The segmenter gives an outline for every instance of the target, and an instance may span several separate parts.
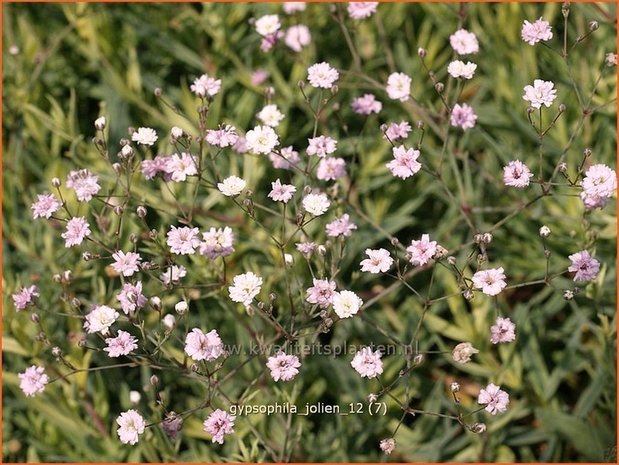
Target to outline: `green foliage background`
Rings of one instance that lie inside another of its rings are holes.
[[[65,249],[46,221],[32,221],[29,207],[37,193],[48,190],[50,179],[83,165],[109,180],[112,175],[92,147],[93,121],[101,113],[108,117],[110,142],[127,136],[127,126],[152,126],[164,135],[173,124],[198,131],[152,95],[156,87],[186,115],[195,115],[196,100],[189,91],[189,83],[205,71],[222,79],[224,87],[209,111],[210,128],[223,121],[248,130],[263,102],[262,89],[250,84],[250,72],[259,66],[269,71],[280,109],[288,116],[277,131],[286,143],[302,149],[314,123],[297,87],[308,65],[325,59],[342,70],[352,69],[352,60],[341,30],[324,4],[312,5],[299,17],[311,27],[314,43],[297,57],[283,47],[263,55],[249,18],[281,9],[275,4],[3,4],[3,461],[269,461],[285,438],[286,416],[253,416],[237,420],[236,435],[222,447],[211,445],[197,414],[186,422],[181,441],[170,441],[155,427],[133,448],[118,442],[113,425],[118,412],[129,408],[128,391],[143,388],[143,404],[154,405],[154,392],[147,384],[152,373],[148,368],[73,376],[71,383],[55,383],[34,399],[24,398],[15,375],[33,362],[53,366],[50,351],[35,339],[37,331],[26,312],[16,313],[9,295],[21,285],[38,282],[47,330],[77,366],[85,368],[106,362],[104,356],[71,345],[66,331],[79,332],[82,322],[48,314],[62,312],[61,291],[50,276],[72,266],[77,293],[102,301],[112,295],[102,266],[78,260],[78,252]],[[344,75],[337,97],[347,132],[331,112],[319,123],[340,141],[339,152],[346,157],[358,156],[352,202],[373,223],[405,243],[427,231],[450,251],[472,239],[458,208],[469,205],[477,228],[482,232],[539,193],[539,185],[522,192],[502,188],[501,167],[514,157],[537,166],[537,137],[527,120],[521,89],[538,77],[555,82],[567,111],[544,140],[545,168],[550,171],[564,152],[572,177],[586,147],[593,149],[593,162],[615,166],[616,73],[604,66],[604,55],[615,50],[615,4],[572,4],[568,27],[570,41],[586,34],[591,19],[601,27],[569,53],[569,70],[563,58],[540,45],[531,48],[520,40],[521,21],[544,16],[554,27],[553,47],[558,48],[564,33],[561,4],[397,4],[379,6],[380,25],[373,19],[348,25],[366,74],[385,83],[391,60],[399,70],[413,76],[413,94],[428,110],[398,105],[355,73]],[[431,416],[407,417],[396,435],[398,446],[390,461],[615,461],[616,451],[616,230],[615,203],[584,217],[578,196],[561,195],[544,198],[495,230],[489,260],[504,267],[512,284],[542,278],[545,261],[537,231],[542,224],[550,226],[551,269],[567,269],[567,256],[591,244],[603,267],[599,277],[571,302],[564,301],[561,290],[571,287],[568,275],[553,280],[554,288],[541,285],[509,290],[499,300],[503,312],[519,325],[515,344],[495,348],[488,342],[488,328],[494,316],[491,300],[479,295],[470,304],[458,297],[443,300],[426,313],[421,347],[448,351],[459,341],[470,341],[482,351],[469,365],[456,366],[446,357],[432,357],[393,393],[414,392],[414,405],[429,411],[454,411],[446,384],[455,378],[463,384],[462,405],[472,411],[479,387],[493,380],[509,391],[512,402],[506,415],[478,417],[488,423],[488,434],[474,436],[450,420]],[[422,155],[435,161],[440,155],[439,123],[440,103],[416,53],[419,46],[427,48],[427,62],[441,80],[452,54],[447,39],[457,26],[460,12],[466,13],[464,25],[478,35],[482,51],[472,58],[479,68],[462,96],[479,114],[478,127],[450,140],[445,181],[456,194],[456,203],[429,176],[417,176],[412,183],[396,182],[383,166],[391,154],[378,129],[381,122],[424,119],[427,130]],[[379,440],[390,435],[402,414],[391,403],[388,416],[377,418],[365,415],[296,417],[292,424],[290,461],[358,461],[385,460],[376,447]],[[312,357],[292,386],[276,386],[264,377],[258,379],[255,402],[356,403],[380,387],[351,371],[349,357]],[[282,278],[282,271],[272,264],[277,251],[254,246],[267,237],[217,195],[208,193],[201,199],[200,226],[214,226],[223,214],[238,231],[235,270],[259,269],[269,285]],[[217,328],[225,341],[247,341],[240,313],[229,310],[224,290],[192,293],[192,323]],[[402,290],[388,295],[367,312],[377,327],[408,341],[421,316],[421,304]],[[357,272],[364,248],[389,245],[383,233],[370,227],[360,229],[349,244],[340,279],[371,295],[392,283]],[[163,392],[177,411],[200,404],[204,391],[199,382],[162,375]],[[380,332],[356,319],[336,327],[325,342],[388,343]],[[228,169],[240,173],[256,191],[264,191],[276,174],[268,165],[247,157],[243,164],[230,157]],[[364,91],[375,91],[386,107],[379,117],[361,118],[350,113],[349,101]],[[249,364],[240,371],[228,394],[236,398],[261,372],[261,364]],[[173,209],[171,197],[153,184],[141,183],[140,198]],[[441,268],[436,274],[438,296],[457,292],[455,277]],[[387,357],[384,377],[392,380],[402,367],[401,359]],[[583,118],[578,95],[586,102],[602,73],[589,105],[596,112]],[[416,289],[426,289],[429,275],[421,274],[410,281]],[[195,280],[208,279],[211,270],[204,270]],[[18,45],[20,54],[8,54],[10,45]]]

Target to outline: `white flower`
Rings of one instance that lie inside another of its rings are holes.
[[[233,285],[229,287],[230,299],[235,302],[242,303],[247,307],[252,303],[253,298],[259,294],[263,282],[262,278],[250,272],[244,274],[238,275],[233,278]]]
[[[354,292],[345,290],[343,291],[334,293],[332,303],[335,313],[341,318],[347,318],[357,314],[363,304],[362,299],[357,296]]]
[[[222,194],[226,196],[233,197],[238,196],[243,190],[246,186],[246,181],[236,176],[230,176],[218,184],[218,188]]]
[[[322,193],[316,194],[310,193],[304,197],[302,201],[303,207],[307,212],[315,216],[319,216],[323,214],[329,209],[330,203],[326,194]]]
[[[326,62],[322,62],[320,63],[316,63],[309,67],[307,71],[308,73],[308,81],[313,87],[320,88],[331,89],[334,83],[339,77],[339,73],[336,69],[332,67]]]
[[[115,420],[119,426],[117,433],[122,443],[126,444],[135,445],[139,439],[139,435],[144,433],[146,423],[141,415],[136,411],[131,409],[125,412],[122,412],[120,416]]]
[[[94,307],[90,313],[86,315],[84,327],[89,334],[99,332],[104,335],[108,334],[109,327],[117,320],[120,315],[112,308],[105,305],[99,305]]]
[[[459,60],[456,60],[451,62],[448,66],[448,73],[455,78],[459,78],[470,79],[472,78],[477,67],[477,65],[471,62],[465,63]]]
[[[376,250],[366,249],[365,252],[368,258],[361,261],[361,271],[373,273],[387,272],[393,263],[393,259],[390,254],[386,249],[381,248]]]
[[[173,126],[175,127],[172,127],[170,132],[172,137],[176,139],[181,138],[183,134],[183,129],[179,127]]]
[[[479,52],[479,46],[477,38],[475,34],[464,29],[460,29],[450,36],[450,43],[453,49],[460,55],[473,54]]]
[[[167,314],[162,320],[162,322],[165,328],[169,331],[173,330],[175,328],[176,324],[176,318],[171,314]]]
[[[459,363],[464,364],[470,361],[471,356],[479,352],[480,351],[473,347],[471,343],[466,342],[458,344],[453,350],[452,354],[454,361]]]
[[[409,76],[403,73],[392,73],[388,78],[387,85],[386,89],[389,97],[395,100],[399,100],[403,102],[408,100],[410,96],[410,88],[412,80]]]
[[[247,132],[245,137],[247,146],[250,151],[260,154],[268,154],[279,144],[278,136],[272,128],[268,126],[256,126],[255,128]]]
[[[277,127],[281,121],[285,117],[279,110],[276,104],[270,104],[263,107],[261,111],[257,114],[257,118],[264,124],[271,127]]]
[[[275,33],[281,28],[281,24],[278,15],[273,14],[271,15],[265,15],[261,17],[255,21],[255,26],[256,30],[260,35],[264,37]]]
[[[530,102],[531,107],[538,109],[543,105],[550,107],[556,97],[556,89],[554,89],[554,83],[550,81],[544,81],[537,78],[534,82],[533,86],[529,85],[524,87],[524,92],[523,99]]]
[[[158,138],[157,134],[155,130],[151,128],[140,127],[139,129],[132,134],[132,141],[139,143],[137,144],[152,146],[156,142]]]
[[[206,97],[204,96],[214,97],[218,93],[221,88],[221,80],[211,77],[207,74],[204,74],[197,78],[190,87],[190,90],[195,94],[200,97]]]

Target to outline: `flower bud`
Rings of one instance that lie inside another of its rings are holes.
[[[423,58],[426,57],[427,53],[427,50],[421,47],[419,47],[417,52],[419,57]]]
[[[567,164],[565,162],[561,162],[558,166],[559,173],[560,172],[565,173],[567,170]]]
[[[95,120],[94,125],[97,130],[103,130],[106,126],[106,119],[103,115]]]
[[[573,299],[574,297],[574,293],[573,291],[568,289],[564,291],[563,298],[568,301]]]
[[[474,297],[474,294],[472,290],[468,289],[466,289],[463,293],[463,297],[467,300],[471,301]]]
[[[455,382],[451,382],[453,383],[450,383],[450,388],[451,392],[455,393],[460,391],[461,387],[459,383]]]
[[[559,106],[559,112],[561,113],[565,112],[567,108],[565,104],[561,103]]]
[[[480,434],[484,433],[487,429],[486,425],[483,423],[476,423],[471,426],[471,431],[475,433]]]
[[[132,145],[126,144],[128,145],[124,145],[121,150],[121,154],[123,158],[130,158],[133,154],[134,152],[132,147],[130,146]]]
[[[157,375],[152,375],[149,380],[150,384],[154,386],[158,385],[159,383],[159,377],[158,379]]]
[[[490,244],[491,243],[493,239],[493,235],[490,233],[484,233],[482,236],[482,242],[486,244]]]
[[[444,89],[444,84],[442,82],[438,82],[435,84],[435,88],[438,93],[442,93]]]
[[[377,401],[378,397],[376,394],[372,393],[368,395],[367,398],[368,403],[373,403]]]
[[[31,316],[31,321],[35,323],[38,323],[40,320],[40,318],[38,314],[36,313],[32,313]]]
[[[139,216],[137,217],[144,218],[147,214],[147,209],[143,206],[141,205],[136,208],[136,214]]]
[[[324,245],[320,245],[317,247],[317,251],[319,255],[324,256],[326,254],[327,250],[325,246]]]
[[[172,411],[166,414],[166,416],[161,425],[164,432],[170,439],[175,439],[178,434],[182,428],[183,420],[181,416]]]
[[[118,205],[120,206],[115,206],[113,210],[114,212],[117,216],[121,216],[122,215],[124,210],[122,206]]]
[[[594,20],[589,22],[589,29],[591,32],[596,31],[599,27],[599,23],[596,21]]]
[[[53,356],[57,358],[61,356],[62,354],[62,352],[60,348],[56,346],[54,346],[51,351]]]
[[[422,354],[418,354],[413,358],[413,362],[418,365],[424,362],[425,356]]]
[[[176,320],[174,316],[171,314],[167,314],[162,320],[162,322],[167,331],[171,331],[175,328],[176,324]]]
[[[162,307],[161,299],[159,297],[155,296],[152,296],[149,301],[151,306],[157,311],[161,309]]]
[[[456,257],[452,256],[448,257],[447,261],[450,265],[455,266],[457,261]]]
[[[590,148],[585,148],[583,152],[583,155],[586,157],[590,157],[592,154],[592,152]]]
[[[162,89],[158,87],[154,89],[154,94],[156,97],[160,97],[162,94]]]
[[[113,169],[116,174],[120,174],[122,171],[122,167],[120,163],[113,163],[112,167]]]
[[[392,238],[390,242],[391,242],[391,245],[395,247],[399,245],[400,243],[400,241],[396,238]]]
[[[539,235],[543,238],[544,238],[548,237],[551,233],[551,231],[549,227],[545,225],[543,225],[539,230]]]
[[[139,403],[141,399],[141,395],[140,392],[133,390],[129,392],[129,399],[131,404],[135,405]]]
[[[182,300],[183,301],[179,301],[175,306],[175,310],[177,314],[181,316],[185,314],[186,313],[188,309],[188,305],[186,301]]]
[[[58,188],[61,186],[61,182],[59,178],[58,177],[54,177],[53,179],[52,177],[51,183],[54,188]]]

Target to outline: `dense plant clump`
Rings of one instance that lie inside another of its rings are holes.
[[[29,6],[4,7],[11,28],[5,28],[4,221],[4,459],[9,460],[245,461],[412,460],[516,461],[614,460],[615,360],[615,217],[617,177],[614,169],[616,98],[615,8],[611,5],[380,4],[376,2],[317,4],[291,2],[283,4],[195,5],[80,5],[46,6],[51,18],[46,27],[60,35],[39,54],[35,76],[25,76],[37,46],[22,33],[40,14]],[[156,46],[139,47],[152,36]],[[67,82],[67,62],[75,75]]]

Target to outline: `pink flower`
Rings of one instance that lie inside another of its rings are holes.
[[[332,237],[347,237],[351,236],[353,231],[357,229],[357,225],[351,222],[348,214],[343,214],[342,216],[327,224],[325,229],[327,236]]]
[[[106,338],[105,341],[108,346],[102,350],[108,353],[109,357],[114,358],[125,355],[129,355],[134,350],[138,348],[137,339],[129,333],[119,329],[117,337],[113,338]]]
[[[33,365],[26,369],[23,373],[19,373],[18,377],[20,381],[20,388],[26,396],[33,397],[37,394],[44,391],[45,385],[49,382],[49,378],[44,372],[44,368]]]
[[[234,145],[237,141],[239,137],[234,126],[226,125],[225,126],[221,126],[217,129],[207,130],[206,136],[206,140],[209,144],[223,148]]]
[[[255,86],[258,86],[262,84],[268,79],[269,75],[268,71],[267,71],[263,69],[256,69],[251,73],[250,80],[251,84]]]
[[[28,306],[33,305],[35,300],[39,295],[38,287],[35,284],[30,286],[21,288],[17,293],[12,294],[12,298],[17,311],[25,310]]]
[[[600,262],[591,256],[588,251],[584,250],[568,256],[572,263],[567,270],[575,273],[573,278],[574,282],[585,282],[593,280],[597,277],[600,267]]]
[[[121,306],[122,311],[126,314],[129,314],[144,306],[147,301],[146,297],[142,293],[142,282],[138,280],[135,284],[129,283],[125,283],[122,288],[120,293],[116,296]]]
[[[83,169],[78,171],[71,171],[67,178],[66,185],[74,190],[79,201],[90,201],[94,195],[98,193],[100,189],[98,182],[98,177],[86,169]]]
[[[281,184],[279,177],[276,181],[271,183],[272,189],[268,195],[273,201],[280,201],[286,203],[291,199],[293,195],[296,191],[296,187],[292,185],[286,184]]]
[[[478,403],[486,406],[485,410],[494,416],[498,413],[502,413],[506,411],[509,403],[509,396],[506,392],[501,390],[500,387],[492,384],[487,385],[485,389],[481,389],[478,398]]]
[[[337,140],[330,137],[324,136],[319,136],[312,138],[308,139],[308,147],[306,151],[308,156],[314,156],[323,157],[336,151],[337,145]]]
[[[262,278],[256,275],[252,272],[248,272],[243,274],[238,275],[233,278],[233,285],[229,287],[229,292],[231,300],[235,302],[241,303],[247,307],[250,306],[254,298],[260,293],[263,282]]]
[[[465,130],[472,128],[475,126],[477,120],[477,116],[472,108],[468,104],[464,103],[463,105],[455,104],[453,108],[451,113],[450,120],[451,125],[455,127],[459,127]]]
[[[115,261],[111,266],[116,272],[125,276],[132,276],[134,273],[139,272],[140,267],[139,265],[142,259],[138,253],[130,252],[116,251],[112,256]]]
[[[306,3],[304,2],[289,2],[287,1],[281,5],[285,13],[290,14],[291,14],[298,12],[305,11],[306,7]]]
[[[313,286],[307,289],[306,294],[306,298],[307,302],[320,306],[322,308],[327,308],[332,302],[336,287],[336,282],[326,279],[313,279]]]
[[[407,149],[404,146],[392,147],[392,152],[395,159],[385,165],[391,172],[394,176],[405,179],[414,175],[421,169],[421,165],[417,160],[420,155],[420,151],[412,149]]]
[[[216,330],[212,330],[208,333],[204,333],[198,328],[193,328],[191,332],[186,335],[184,352],[195,361],[207,360],[205,361],[211,361],[215,360],[224,354],[224,347],[221,339]]]
[[[317,244],[313,242],[300,242],[302,243],[297,243],[296,246],[297,250],[304,256],[308,258],[312,255],[317,246]]]
[[[554,89],[554,83],[550,81],[544,81],[540,79],[535,79],[533,86],[529,85],[524,87],[524,92],[523,99],[530,102],[531,107],[538,109],[543,105],[549,108],[556,98],[556,89]]]
[[[386,455],[390,455],[393,451],[395,449],[396,443],[395,439],[391,438],[387,438],[380,441],[379,446],[382,452],[386,454]]]
[[[298,152],[294,150],[292,146],[287,147],[283,148],[277,153],[272,152],[269,154],[269,158],[274,168],[279,169],[286,169],[288,170],[295,166],[299,163],[300,159]]]
[[[135,410],[131,409],[125,412],[122,412],[116,421],[119,426],[117,433],[122,443],[134,445],[139,441],[139,435],[144,433],[146,427],[146,423],[141,415]]]
[[[330,66],[327,62],[323,62],[314,64],[308,68],[308,81],[313,87],[320,88],[330,89],[339,77],[338,71]]]
[[[212,97],[216,95],[220,91],[221,85],[221,80],[211,77],[207,74],[204,74],[197,78],[190,87],[190,89],[196,96],[203,97],[207,96]]]
[[[412,129],[409,123],[405,121],[401,121],[400,123],[390,123],[387,127],[385,131],[385,135],[383,137],[393,142],[394,142],[400,139],[406,139],[411,131]]]
[[[348,15],[353,19],[365,19],[370,17],[376,12],[379,2],[350,2],[347,7]]]
[[[363,115],[369,115],[373,113],[378,114],[382,109],[382,103],[376,99],[374,95],[369,93],[364,95],[353,100],[351,104],[352,109],[355,113]]]
[[[67,224],[66,231],[60,235],[65,241],[65,247],[70,247],[81,244],[85,238],[91,234],[88,223],[84,217],[74,217],[69,220]]]
[[[361,271],[364,272],[376,273],[387,272],[393,264],[393,259],[390,254],[386,249],[381,248],[376,250],[366,249],[365,252],[368,258],[361,261]]]
[[[175,254],[186,255],[190,255],[195,253],[195,249],[200,245],[200,241],[198,237],[199,229],[197,228],[182,227],[178,228],[172,225],[170,230],[167,234],[167,244],[170,248],[171,252]]]
[[[483,293],[492,296],[498,295],[506,286],[504,270],[501,266],[500,268],[483,270],[476,272],[472,277],[473,284],[477,289],[481,289]]]
[[[166,170],[171,176],[171,180],[175,182],[182,182],[186,180],[188,176],[194,176],[198,174],[197,167],[197,157],[188,153],[183,152],[180,154],[173,154],[169,159],[166,166]]]
[[[277,31],[267,35],[262,38],[260,46],[261,51],[266,52],[272,49],[285,34],[281,31]]]
[[[346,163],[344,159],[340,158],[331,157],[327,157],[320,160],[316,173],[316,176],[318,179],[326,181],[335,180],[346,176]]]
[[[235,417],[220,409],[218,409],[212,412],[207,419],[203,423],[203,427],[204,431],[212,435],[212,443],[216,442],[220,444],[224,444],[224,435],[234,433],[234,425]]]
[[[423,234],[420,240],[413,240],[410,246],[406,248],[407,253],[410,257],[410,262],[416,266],[422,266],[428,263],[431,258],[435,255],[437,247],[437,241],[430,241],[429,234]]]
[[[511,342],[515,340],[515,325],[510,318],[506,318],[498,317],[494,325],[490,328],[491,332],[491,343],[495,344],[502,343],[507,343]]]
[[[300,52],[303,48],[311,43],[311,35],[308,27],[302,24],[292,26],[286,31],[284,41],[287,46],[296,52]]]
[[[534,176],[526,165],[518,160],[508,162],[510,163],[503,168],[503,181],[506,186],[521,188],[527,187],[530,183],[530,178]]]
[[[234,235],[232,229],[228,227],[218,229],[211,227],[209,231],[202,234],[203,240],[200,244],[200,254],[206,256],[211,259],[227,256],[234,252]]]
[[[146,180],[150,180],[157,176],[161,174],[165,180],[169,180],[171,177],[169,174],[168,166],[170,159],[170,157],[159,155],[152,160],[143,160],[141,163],[141,171]]]
[[[298,368],[302,365],[301,364],[297,356],[293,355],[287,355],[280,351],[277,355],[269,357],[266,366],[270,369],[272,378],[277,382],[278,380],[287,381],[292,380],[299,372]]]
[[[450,44],[457,54],[462,55],[471,54],[476,54],[479,50],[479,46],[477,38],[475,34],[464,29],[460,29],[454,33],[450,37]]]
[[[589,167],[586,172],[582,182],[582,186],[583,190],[580,195],[587,209],[603,208],[611,197],[613,196],[617,187],[617,176],[615,171],[603,164],[597,164]]]
[[[525,20],[522,26],[521,33],[522,40],[530,45],[534,45],[541,41],[547,41],[552,39],[553,35],[550,24],[541,17],[533,23]]]
[[[272,35],[278,32],[281,27],[281,24],[278,15],[273,14],[262,16],[256,20],[254,24],[257,32],[263,37],[267,36]]]
[[[351,363],[352,367],[363,377],[371,378],[375,378],[383,372],[383,363],[381,359],[381,354],[378,350],[374,352],[370,347],[364,347],[356,353]]]
[[[403,73],[393,73],[389,75],[386,88],[389,98],[403,102],[408,100],[410,97],[410,88],[412,80],[409,76]]]
[[[41,218],[45,218],[49,219],[62,205],[60,201],[52,194],[39,194],[37,197],[37,201],[31,205],[33,219]]]

